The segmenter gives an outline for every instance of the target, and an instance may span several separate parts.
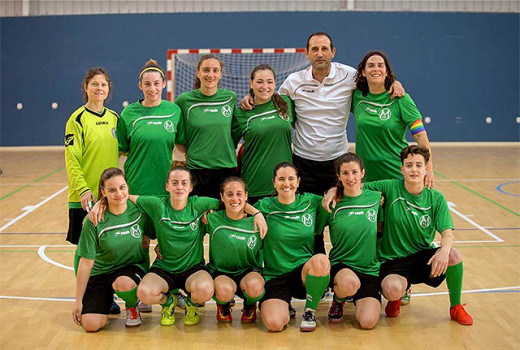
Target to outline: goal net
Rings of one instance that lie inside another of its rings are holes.
[[[267,63],[276,71],[277,89],[289,74],[303,69],[310,65],[305,53],[305,48],[260,48],[258,49],[172,49],[167,51],[167,99],[173,102],[180,93],[192,90],[195,77],[196,66],[201,56],[209,53],[216,54],[224,63],[223,75],[219,83],[219,87],[232,90],[236,93],[238,102],[249,92],[249,82],[251,71],[256,65]]]

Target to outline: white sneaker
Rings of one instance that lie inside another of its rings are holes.
[[[148,313],[152,312],[152,306],[148,304],[142,303],[144,302],[139,301],[138,303],[138,307],[139,311],[144,313]]]
[[[186,296],[180,292],[176,294],[178,302],[177,305],[179,308],[184,309],[186,308]]]
[[[128,307],[126,309],[126,319],[125,326],[130,327],[138,326],[141,325],[141,319],[139,310],[136,306],[132,308]]]
[[[300,331],[305,332],[310,332],[315,330],[317,324],[315,315],[315,311],[309,310],[304,312],[300,326]]]

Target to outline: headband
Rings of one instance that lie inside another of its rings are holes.
[[[159,72],[162,78],[164,78],[164,71],[163,73],[162,69],[155,67],[148,67],[144,69],[140,72],[140,79],[141,79],[144,73],[148,71],[152,71],[153,70]]]

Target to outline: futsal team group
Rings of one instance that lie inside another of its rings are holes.
[[[307,332],[316,330],[316,309],[328,287],[334,292],[328,315],[329,322],[342,322],[345,301],[354,302],[356,319],[363,330],[377,327],[384,296],[386,317],[399,317],[401,305],[410,301],[411,284],[423,283],[437,288],[445,279],[449,290],[450,319],[467,326],[474,322],[461,303],[463,268],[461,255],[454,247],[453,224],[445,197],[434,188],[433,161],[429,142],[419,109],[397,80],[385,52],[369,51],[355,68],[332,61],[337,50],[327,32],[314,32],[307,39],[306,52],[311,67],[290,75],[275,92],[276,72],[266,63],[252,68],[249,93],[236,107],[236,93],[218,87],[225,66],[215,54],[202,55],[197,65],[194,89],[180,94],[174,103],[161,99],[166,82],[164,70],[152,59],[139,72],[138,83],[144,97],[124,108],[120,116],[104,105],[113,88],[108,73],[101,67],[90,68],[83,80],[85,105],[77,109],[67,121],[65,135],[65,159],[68,176],[69,227],[66,240],[78,246],[75,255],[76,288],[73,320],[90,333],[105,327],[110,313],[120,313],[114,294],[125,302],[126,327],[141,325],[141,312],[150,312],[153,304],[161,305],[160,325],[175,325],[175,307],[184,307],[183,323],[189,327],[198,324],[206,302],[216,300],[216,321],[230,324],[236,297],[243,299],[241,323],[255,323],[258,309],[267,331],[281,332],[296,313],[291,303],[292,298],[305,299],[299,330]],[[345,129],[350,111],[356,118],[356,153],[349,152]],[[327,256],[322,233],[328,225],[332,247]],[[204,261],[204,235],[209,234],[209,261]],[[150,264],[150,240],[156,240],[156,259]],[[185,155],[186,162],[173,162],[173,150]],[[405,135],[408,129],[418,145],[408,145]],[[439,248],[433,245],[436,231],[442,236]],[[125,155],[124,171],[118,168],[119,155]]]

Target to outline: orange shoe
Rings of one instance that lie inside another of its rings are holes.
[[[242,310],[241,323],[246,324],[254,323],[257,319],[257,315],[256,310],[257,310],[256,303],[249,305],[244,305],[244,307]]]
[[[387,317],[396,317],[400,315],[400,313],[401,299],[399,299],[395,301],[388,301],[388,302],[385,308],[385,313]]]
[[[217,302],[217,310],[216,317],[218,321],[218,322],[225,323],[231,323],[232,321],[231,308],[229,303],[223,304],[218,304]]]
[[[451,319],[457,322],[462,325],[472,325],[473,323],[473,319],[465,310],[463,306],[467,305],[466,304],[460,305],[462,304],[458,304],[453,307],[450,308],[450,313]]]

